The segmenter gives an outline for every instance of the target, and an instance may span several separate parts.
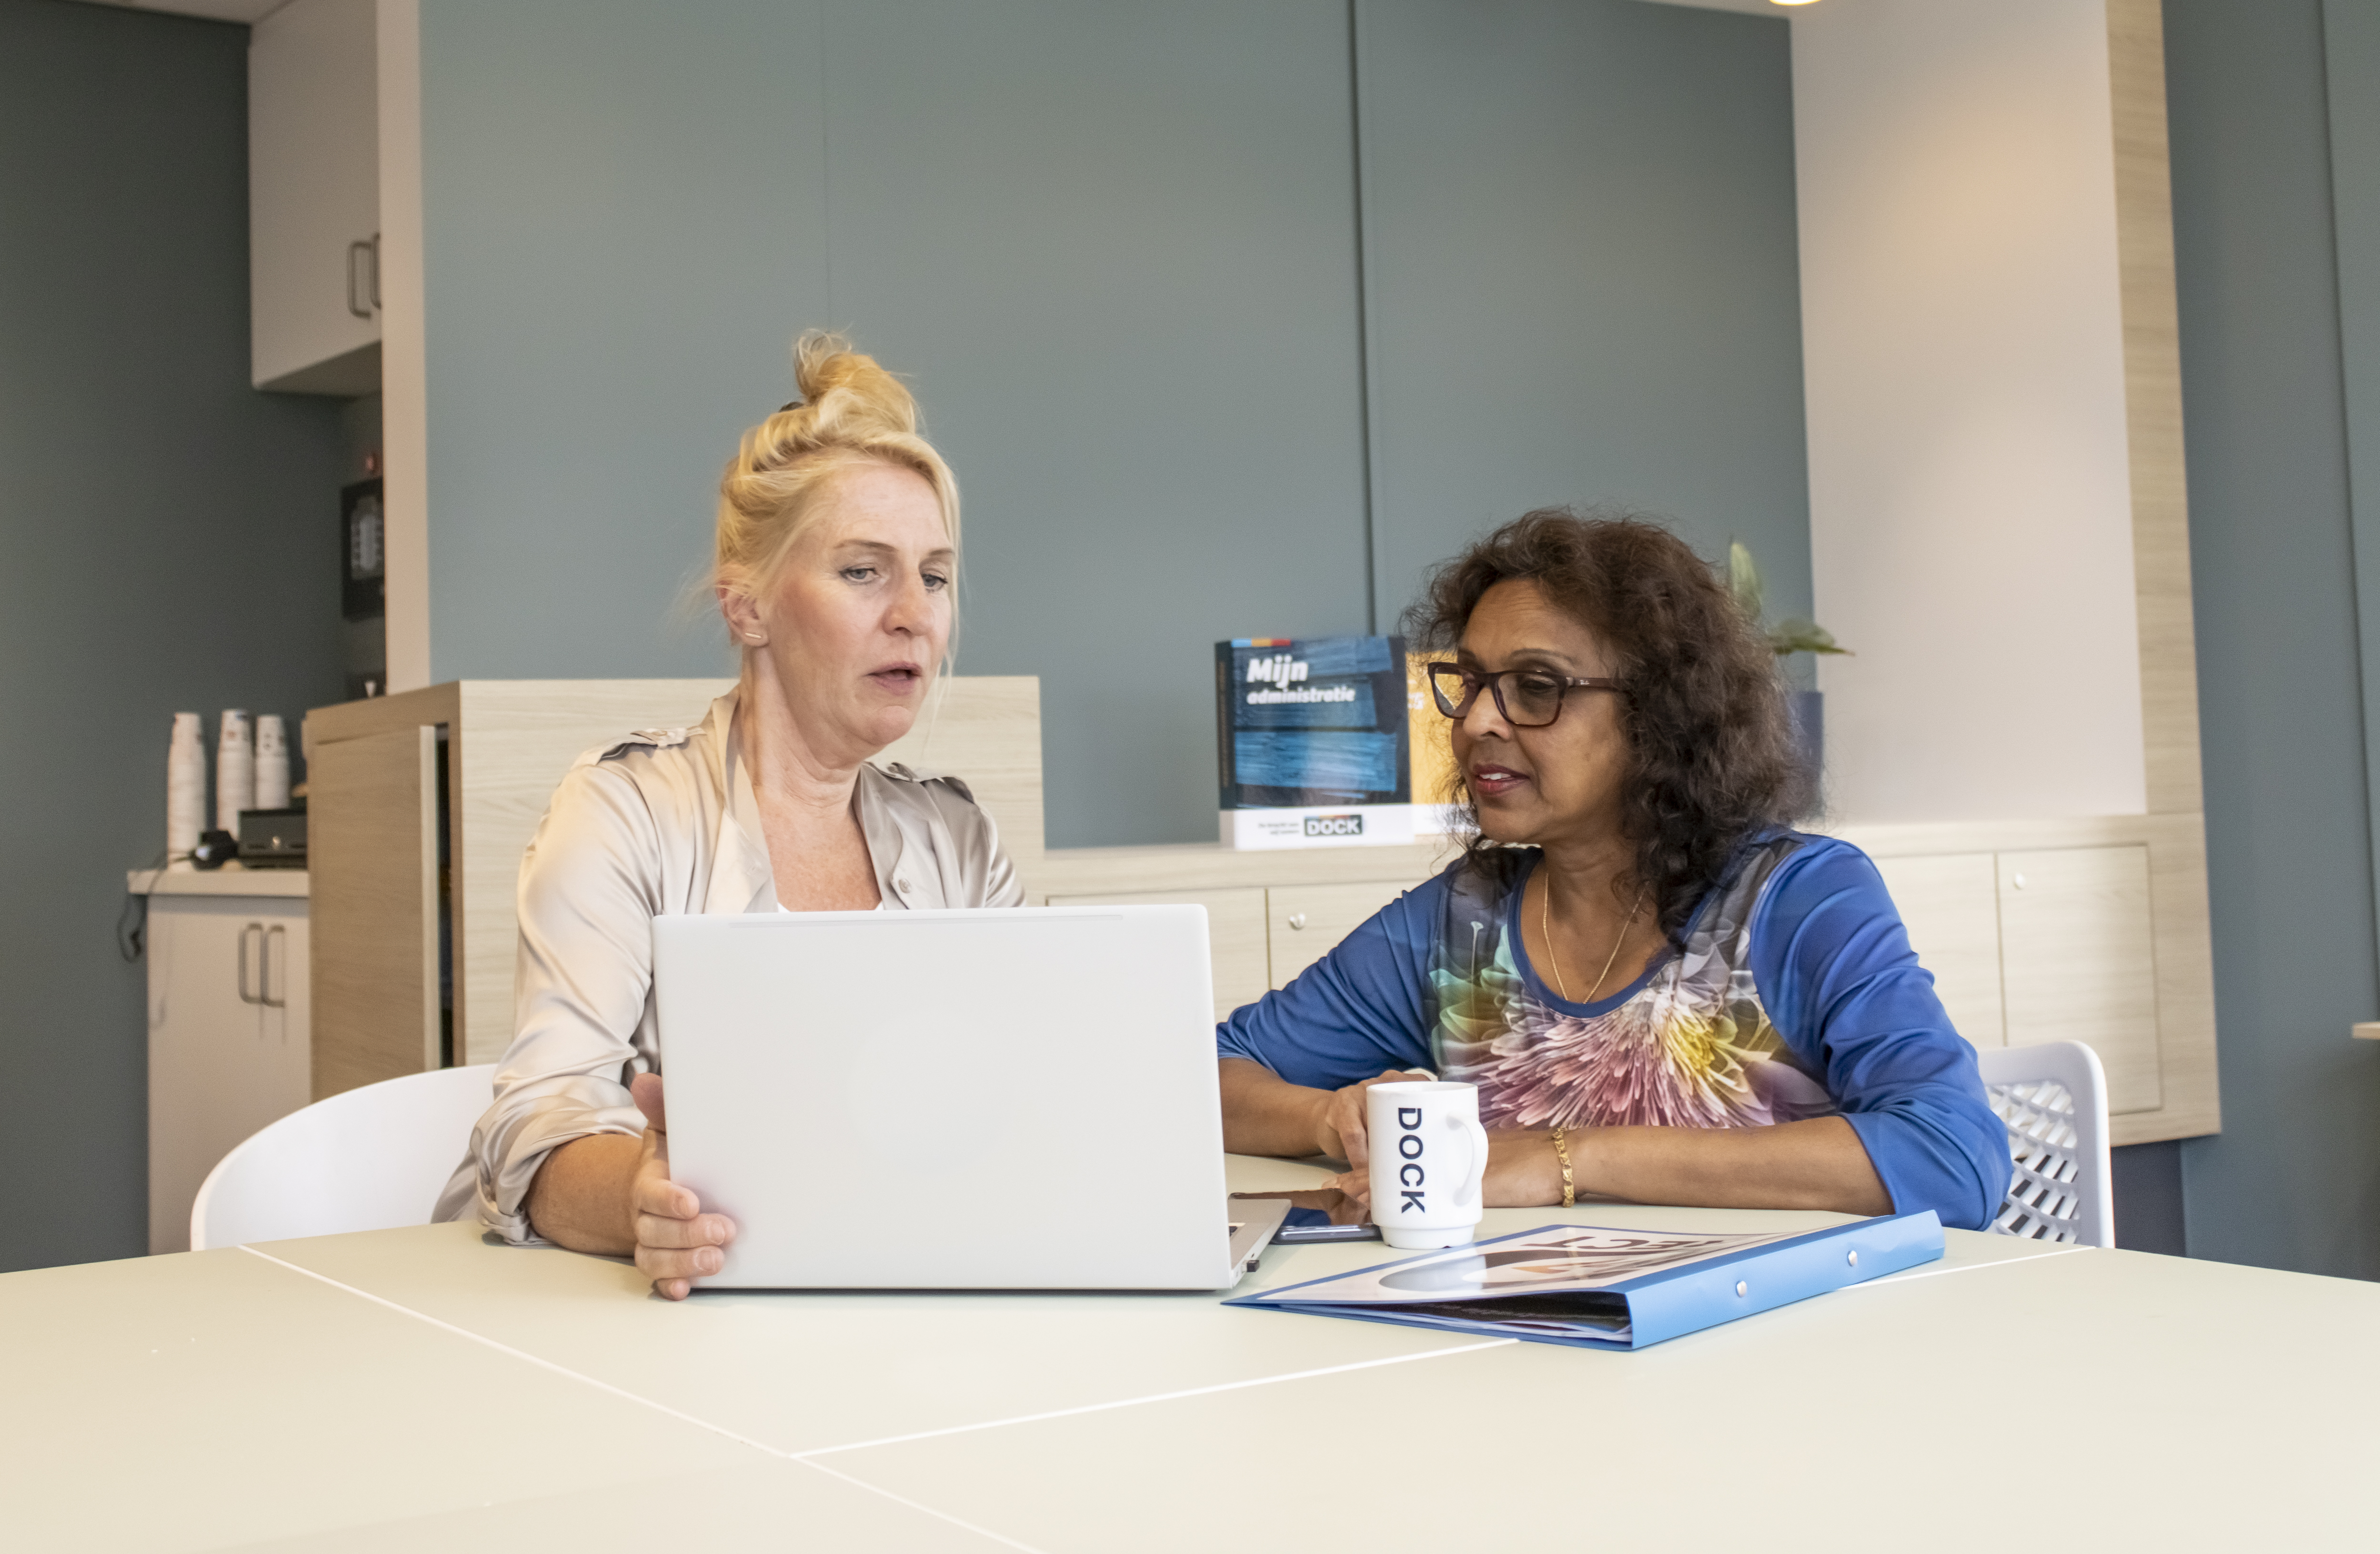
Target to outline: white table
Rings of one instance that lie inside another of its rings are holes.
[[[756,1547],[873,1550],[1661,1549],[2358,1547],[2375,1534],[2360,1477],[2380,1446],[2380,1286],[2124,1253],[2065,1250],[1952,1232],[1943,1262],[1629,1354],[1220,1307],[1214,1295],[707,1294],[677,1306],[649,1298],[632,1269],[606,1259],[487,1244],[471,1226],[433,1226],[0,1277],[0,1542],[13,1548],[504,1549]],[[1483,1234],[1555,1221],[1699,1228],[1818,1226],[1840,1217],[1599,1206],[1495,1213]],[[1383,1258],[1374,1244],[1271,1249],[1255,1284],[1282,1284]],[[1235,1186],[1304,1184],[1308,1167],[1234,1160]]]

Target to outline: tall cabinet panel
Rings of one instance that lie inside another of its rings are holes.
[[[959,663],[968,674],[1038,674],[1042,681],[1051,845],[1211,839],[1214,830],[1211,643],[1223,637],[1357,632],[1366,627],[1362,429],[1347,15],[1342,0],[831,0],[826,22],[832,315],[911,377],[965,492],[970,537]]]
[[[292,0],[252,28],[249,51],[250,231],[252,380],[259,388],[345,395],[374,393],[380,386],[378,156],[374,0]]]
[[[1356,0],[1378,610],[1385,624],[1415,596],[1426,568],[1485,528],[1542,504],[1612,503],[1667,516],[1706,555],[1738,537],[1757,553],[1778,613],[1806,613],[1810,596],[1790,55],[1784,20],[1631,0]]]
[[[438,729],[419,725],[316,747],[310,755],[310,786],[335,802],[312,805],[310,864],[321,880],[311,905],[327,949],[322,963],[320,1059],[311,1069],[315,1099],[442,1065],[439,868]]]

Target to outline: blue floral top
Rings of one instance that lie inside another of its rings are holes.
[[[1850,844],[1793,832],[1754,838],[1697,906],[1679,951],[1664,952],[1634,983],[1590,1005],[1561,1000],[1536,976],[1522,942],[1518,905],[1537,856],[1524,853],[1500,871],[1460,862],[1386,907],[1288,986],[1238,1011],[1219,1030],[1219,1055],[1256,1060],[1293,1084],[1335,1088],[1393,1068],[1424,1067],[1480,1087],[1482,1122],[1490,1128],[1643,1124],[1730,1128],[1840,1113],[1852,1124],[1900,1213],[1933,1208],[1949,1226],[1988,1226],[2011,1179],[2006,1132],[1986,1103],[1972,1048],[1951,1027],[1872,862]]]

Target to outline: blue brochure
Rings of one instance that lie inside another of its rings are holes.
[[[1555,1224],[1302,1283],[1234,1297],[1224,1304],[1595,1347],[1633,1349],[1941,1258],[1945,1241],[1938,1217],[1930,1210],[1797,1233],[1688,1232]]]
[[[1309,638],[1243,638],[1216,644],[1220,808],[1234,809],[1407,803],[1410,795],[1407,747],[1410,738],[1406,660],[1402,638],[1390,636]]]

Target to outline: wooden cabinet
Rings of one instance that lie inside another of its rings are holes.
[[[1886,857],[1876,860],[1922,965],[1933,975],[1937,993],[1957,1031],[1978,1048],[2004,1045],[2005,1033],[1997,865],[1991,853],[1965,853],[1933,856]]]
[[[2163,1103],[2156,964],[2148,845],[2043,848],[1925,856],[1885,856],[1876,860],[1922,964],[1932,972],[1946,1009],[1961,1035],[1979,1047],[2078,1040],[2093,1047],[2107,1073],[2111,1114],[2155,1112]]]
[[[1287,983],[1338,944],[1348,933],[1419,880],[1402,877],[1389,880],[1099,893],[1054,892],[1036,899],[1050,905],[1197,904],[1208,910],[1217,1020]]]
[[[220,1158],[257,1131],[310,1102],[310,978],[305,875],[140,874],[131,886],[149,896],[146,953],[148,982],[149,1244],[152,1253],[188,1251],[189,1215],[198,1189]],[[273,894],[225,893],[261,889]]]
[[[1418,880],[1402,878],[1336,884],[1289,884],[1268,891],[1268,929],[1270,956],[1270,987],[1282,987],[1328,953],[1355,929]]]
[[[1046,898],[1049,905],[1131,904],[1197,904],[1207,909],[1215,1015],[1219,1022],[1239,1007],[1260,999],[1270,987],[1265,890],[1245,886],[1231,889],[1106,894],[1057,894]]]
[[[1997,862],[2009,1046],[2073,1039],[2091,1045],[2106,1071],[2111,1114],[2153,1111],[2162,1105],[2155,965],[2146,846],[2001,852]]]
[[[521,859],[558,782],[581,752],[632,732],[697,723],[732,682],[721,680],[462,681],[310,711],[305,722],[316,904],[313,948],[324,1004],[315,1030],[316,1088],[322,1096],[440,1065],[495,1062],[512,1041],[517,938],[516,890]],[[1030,677],[957,677],[946,682],[928,720],[879,759],[965,777],[1030,889],[1042,856],[1038,688]],[[1118,883],[1103,878],[1084,889],[1114,892]]]
[[[320,1050],[311,1071],[315,1099],[444,1063],[452,1016],[452,962],[442,942],[442,919],[451,919],[450,904],[442,900],[440,859],[443,796],[438,725],[418,725],[320,745],[310,760],[310,863],[322,881],[313,903],[317,942],[331,949],[320,969]]]
[[[461,682],[313,712],[306,722],[315,856],[314,947],[324,1011],[315,1028],[315,1088],[323,1094],[441,1062],[493,1062],[511,1041],[518,862],[555,784],[578,751],[632,729],[692,722],[726,683],[697,681]],[[2203,834],[2196,815],[2153,815],[1845,827],[1839,833],[1875,859],[1957,1029],[1979,1048],[2076,1038],[2092,1045],[2107,1071],[2116,1144],[2190,1136],[2219,1127]],[[1289,982],[1389,901],[1445,868],[1458,844],[1244,853],[1204,844],[1044,850],[1038,683],[1026,677],[953,679],[933,721],[882,758],[965,777],[994,819],[1033,903],[1197,903],[1208,909],[1218,1017]],[[452,1041],[441,1042],[441,999],[452,999]]]
[[[1959,1033],[1979,1047],[2079,1040],[2094,1048],[2107,1074],[2111,1114],[2131,1119],[2128,1131],[2155,1127],[2165,1101],[2150,844],[1915,854],[1886,852],[1875,860]],[[1150,848],[1049,856],[1045,868],[1070,872],[1084,863],[1113,874],[1131,868],[1240,876],[1267,883],[1117,892],[1053,892],[1049,904],[1196,902],[1209,910],[1219,1016],[1294,978],[1387,904],[1441,867],[1444,857],[1418,848],[1367,858],[1345,854],[1255,854]],[[1321,869],[1378,873],[1374,879],[1312,878]],[[2170,925],[2186,940],[2187,921]]]
[[[291,0],[250,30],[249,74],[252,382],[260,389],[353,396],[380,388],[379,216],[375,0]]]
[[[1848,828],[1840,834],[1870,852],[1894,897],[1920,960],[1932,973],[1955,1026],[1974,1044],[2019,1047],[2070,1039],[2090,1045],[2106,1071],[2113,1141],[2120,1145],[2212,1133],[2219,1127],[2208,921],[2201,832],[2195,816],[2151,815],[1951,825]],[[1952,839],[2000,843],[1989,851],[1944,847]]]

